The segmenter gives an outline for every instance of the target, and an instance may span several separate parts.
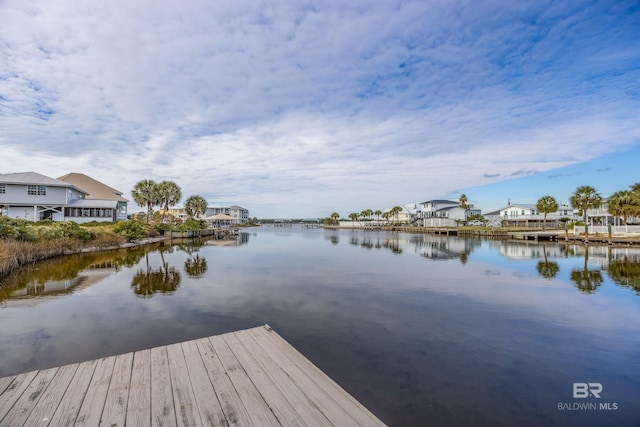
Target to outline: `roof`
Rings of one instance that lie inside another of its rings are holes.
[[[228,215],[222,214],[217,214],[215,215],[203,218],[205,220],[234,220],[237,219]]]
[[[64,181],[46,176],[35,172],[24,172],[20,173],[0,174],[0,182],[10,184],[35,185],[41,185],[63,187],[72,187],[77,189],[84,193],[86,193],[79,188],[75,187],[73,183]]]
[[[419,203],[421,204],[432,203],[446,203],[455,204],[459,204],[459,202],[458,201],[454,201],[442,199],[436,199],[434,200],[430,200],[423,202]]]
[[[70,173],[57,178],[60,180],[73,185],[83,190],[88,193],[85,199],[92,199],[111,200],[127,202],[128,200],[122,197],[122,192],[106,185],[84,174],[78,173]]]
[[[498,210],[501,210],[499,211],[506,209],[514,207],[519,208],[523,208],[528,209],[537,210],[536,204],[518,203],[512,203]]]
[[[117,200],[91,199],[86,198],[84,199],[79,199],[73,200],[65,206],[75,208],[117,208]]]

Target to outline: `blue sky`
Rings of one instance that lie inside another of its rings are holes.
[[[200,194],[212,205],[241,204],[258,217],[311,217],[389,207],[464,194],[484,210],[499,208],[510,200],[533,203],[547,193],[564,202],[578,185],[592,184],[605,196],[640,180],[635,164],[640,158],[640,6],[637,1],[364,1],[299,2],[124,0],[86,4],[69,0],[43,1],[3,0],[0,9],[0,173],[35,171],[54,177],[71,172],[83,172],[128,194],[139,179],[175,180],[186,195]]]

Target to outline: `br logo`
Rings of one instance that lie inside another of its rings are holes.
[[[601,398],[600,394],[603,389],[602,383],[573,383],[573,398],[587,398],[590,396],[597,398]]]

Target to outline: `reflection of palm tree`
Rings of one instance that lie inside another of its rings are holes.
[[[609,264],[608,275],[617,285],[633,288],[640,296],[640,263],[635,261],[630,260],[626,257],[622,260],[613,261]]]
[[[162,260],[162,267],[153,270],[149,264],[148,251],[145,255],[146,263],[146,269],[140,268],[134,276],[132,280],[131,285],[135,294],[144,297],[150,297],[157,293],[172,293],[179,287],[181,280],[180,273],[173,267],[169,267],[167,262],[163,258],[161,249],[160,253]]]
[[[178,273],[173,266],[165,270],[161,268],[156,270],[145,271],[141,269],[134,275],[131,284],[135,294],[144,297],[150,297],[157,293],[172,293],[179,287],[181,279],[179,272]]]
[[[559,266],[557,262],[539,261],[536,268],[540,276],[546,279],[552,279],[558,274],[559,270]]]
[[[585,248],[584,265],[583,269],[574,269],[571,273],[571,279],[579,290],[585,293],[594,293],[597,288],[602,284],[603,280],[602,275],[600,270],[588,270],[588,248]]]
[[[207,270],[207,263],[205,258],[200,258],[197,253],[194,257],[189,257],[185,262],[184,268],[188,276],[193,278],[197,278],[202,276]]]
[[[468,253],[464,252],[460,254],[460,261],[464,266],[467,263],[468,259]]]
[[[546,249],[546,245],[542,245],[543,253],[544,257],[544,261],[539,261],[536,267],[539,275],[546,279],[551,279],[555,277],[559,271],[558,263],[554,262],[549,262],[547,258]]]

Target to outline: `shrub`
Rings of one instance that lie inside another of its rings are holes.
[[[135,220],[128,220],[117,223],[114,228],[114,232],[118,234],[128,238],[130,240],[143,237],[145,236],[145,231],[143,225],[139,222]]]
[[[187,231],[190,230],[197,230],[201,229],[206,228],[206,221],[199,220],[195,219],[189,219],[185,221],[179,226],[179,230]]]

